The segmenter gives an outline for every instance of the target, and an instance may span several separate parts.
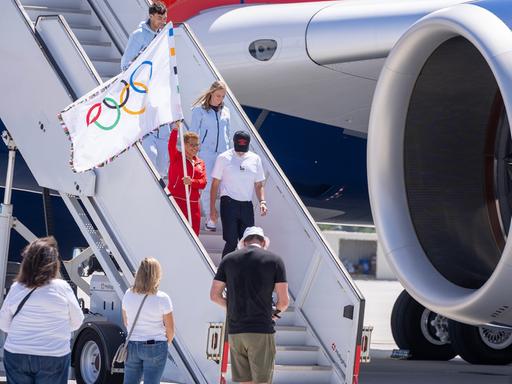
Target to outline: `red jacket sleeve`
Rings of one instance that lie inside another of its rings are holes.
[[[169,157],[171,161],[175,159],[176,157],[180,156],[180,152],[177,150],[178,130],[174,128],[171,132],[169,139],[168,145]]]
[[[205,188],[207,184],[207,180],[205,164],[203,160],[200,160],[200,164],[196,167],[201,167],[201,172],[196,175],[199,177],[195,177],[192,181],[192,188],[200,189],[204,189]]]

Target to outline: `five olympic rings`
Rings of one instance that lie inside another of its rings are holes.
[[[126,106],[130,96],[130,87],[134,92],[145,94],[149,93],[149,89],[148,86],[140,82],[134,80],[135,75],[140,68],[145,65],[149,65],[150,68],[149,81],[152,77],[152,62],[145,60],[137,67],[136,67],[130,76],[129,83],[122,79],[121,82],[124,86],[121,91],[119,97],[119,103],[111,97],[105,97],[100,103],[96,103],[90,107],[86,115],[86,122],[87,126],[94,123],[99,128],[106,131],[111,130],[117,126],[121,117],[121,109],[128,114],[133,115],[138,115],[143,114],[146,110],[146,106],[136,111],[130,110]],[[110,125],[103,125],[97,121],[102,113],[102,105],[103,105],[110,109],[115,109],[117,113],[114,122]]]

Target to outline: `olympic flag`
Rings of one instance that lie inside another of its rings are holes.
[[[174,31],[170,22],[137,58],[126,71],[93,90],[69,106],[58,115],[64,129],[71,141],[71,167],[76,172],[80,172],[104,165],[132,146],[143,137],[163,124],[183,119],[180,100],[175,52]]]

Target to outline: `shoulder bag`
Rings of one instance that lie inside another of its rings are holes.
[[[142,300],[128,335],[124,343],[119,346],[113,358],[112,362],[111,369],[114,370],[114,363],[123,363],[126,361],[128,350],[128,343],[137,321],[140,314],[141,310],[148,295],[146,294]]]
[[[19,304],[15,312],[12,317],[12,319],[18,314],[28,299],[36,289],[38,287],[35,287],[25,296]]]

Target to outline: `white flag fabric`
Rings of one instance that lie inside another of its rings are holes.
[[[96,88],[69,106],[59,114],[59,119],[71,141],[71,167],[76,172],[80,172],[104,165],[132,146],[143,137],[163,124],[183,119],[179,91],[175,51],[174,30],[170,22],[155,38],[152,42],[123,73]]]

